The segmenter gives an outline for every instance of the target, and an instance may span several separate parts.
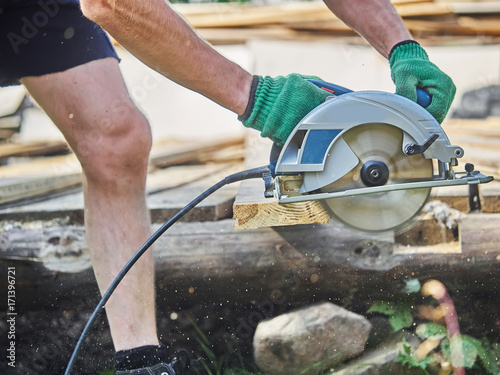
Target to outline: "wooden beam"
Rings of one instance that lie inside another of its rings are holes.
[[[326,298],[394,298],[399,293],[404,294],[404,281],[412,278],[425,279],[436,278],[453,288],[465,288],[468,292],[485,291],[497,294],[500,274],[500,214],[469,215],[462,221],[459,249],[454,244],[413,248],[393,243],[389,240],[358,237],[333,225],[306,225],[291,227],[266,228],[244,231],[234,231],[232,220],[200,223],[178,223],[159,239],[154,250],[156,265],[159,306],[224,301],[275,301],[296,297],[313,296],[320,300]],[[84,228],[80,226],[63,226],[52,223],[36,223],[24,224],[3,222],[0,234],[0,257],[3,265],[0,269],[0,288],[6,288],[6,266],[16,266],[19,309],[38,308],[62,308],[73,305],[76,299],[97,297],[97,290],[90,266]],[[0,301],[3,308],[6,301]]]

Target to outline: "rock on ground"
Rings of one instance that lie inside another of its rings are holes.
[[[263,372],[270,375],[311,374],[330,368],[336,364],[359,354],[363,351],[372,326],[366,318],[330,303],[324,303],[290,312],[260,323],[257,327],[253,340],[255,361]]]

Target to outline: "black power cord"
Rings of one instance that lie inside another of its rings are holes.
[[[239,172],[226,177],[202,193],[177,213],[157,230],[139,249],[126,264],[118,274],[102,297],[92,314],[82,332],[66,368],[65,375],[69,375],[75,363],[78,353],[87,334],[90,328],[93,324],[118,285],[128,272],[138,260],[154,243],[161,235],[183,216],[198,204],[219,189],[226,185],[243,180],[257,178],[262,178],[264,174],[270,173],[270,166],[263,166]]]

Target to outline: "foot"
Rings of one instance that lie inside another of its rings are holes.
[[[174,357],[171,363],[160,363],[156,365],[132,370],[116,371],[116,375],[188,375],[189,369],[191,364],[191,360],[190,356],[188,352],[184,350],[179,350],[176,357]]]

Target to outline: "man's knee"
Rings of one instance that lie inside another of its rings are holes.
[[[93,128],[79,140],[76,143],[75,153],[78,155],[87,178],[95,182],[109,183],[117,182],[123,178],[131,182],[144,180],[146,175],[150,148],[152,143],[149,124],[145,117],[137,110],[125,111],[121,116],[102,117],[100,126]]]

